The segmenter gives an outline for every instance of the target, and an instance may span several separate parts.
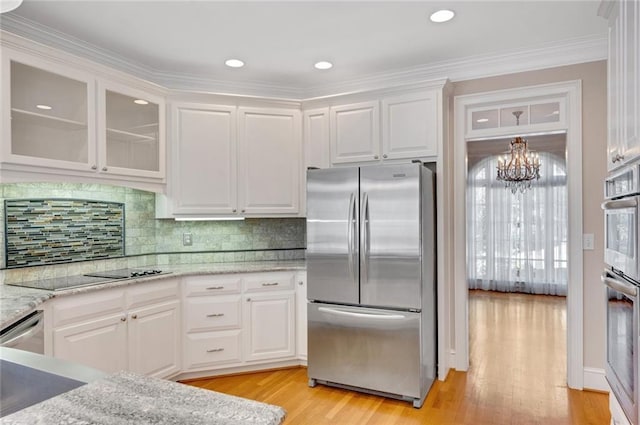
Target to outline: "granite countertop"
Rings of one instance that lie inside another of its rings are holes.
[[[13,425],[50,424],[102,424],[106,425],[135,424],[177,424],[266,425],[276,425],[282,423],[286,412],[280,407],[155,378],[147,377],[129,372],[119,372],[102,379],[98,380],[12,414],[0,419],[0,423]]]
[[[7,325],[21,318],[47,300],[53,297],[53,292],[44,290],[20,287],[0,284],[0,327],[4,328]]]
[[[21,287],[4,284],[0,284],[0,328],[5,326],[22,317],[49,298],[66,296],[91,292],[104,289],[128,286],[139,283],[176,277],[195,275],[241,273],[306,270],[306,260],[288,260],[286,261],[265,261],[222,263],[167,265],[149,266],[171,273],[134,278],[111,280],[107,282],[82,286],[56,291]]]

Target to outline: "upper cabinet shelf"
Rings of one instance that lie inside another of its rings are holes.
[[[56,129],[72,131],[77,130],[87,130],[87,122],[81,122],[55,116],[47,115],[41,113],[33,112],[16,108],[11,108],[11,116],[12,122],[20,121],[29,126],[35,126],[55,128]]]

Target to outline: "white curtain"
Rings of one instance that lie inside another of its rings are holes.
[[[523,193],[512,194],[496,176],[497,155],[480,161],[469,170],[467,190],[467,263],[469,288],[507,292],[520,292],[538,294],[567,295],[567,199],[566,168],[563,158],[540,152],[540,179],[532,183],[532,187]]]

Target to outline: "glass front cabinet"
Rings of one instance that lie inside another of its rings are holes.
[[[2,50],[2,135],[0,161],[3,170],[7,169],[61,174],[84,175],[101,178],[118,178],[131,177],[149,180],[163,181],[165,177],[164,99],[160,96],[99,80],[90,73],[55,62],[51,62],[7,49]]]

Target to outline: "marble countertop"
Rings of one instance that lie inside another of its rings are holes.
[[[150,266],[170,273],[144,277],[112,280],[102,283],[83,286],[57,291],[21,287],[4,284],[0,285],[0,327],[3,327],[22,317],[50,298],[72,295],[110,288],[129,286],[139,283],[176,277],[195,275],[241,273],[306,270],[306,260],[288,260],[286,261],[265,261],[222,263],[167,265]]]
[[[277,425],[283,422],[285,411],[280,407],[181,384],[127,372],[119,372],[32,406],[0,419],[0,423],[13,425],[50,424],[102,424],[106,425],[135,424],[188,424],[192,425],[207,424],[236,425]]]

